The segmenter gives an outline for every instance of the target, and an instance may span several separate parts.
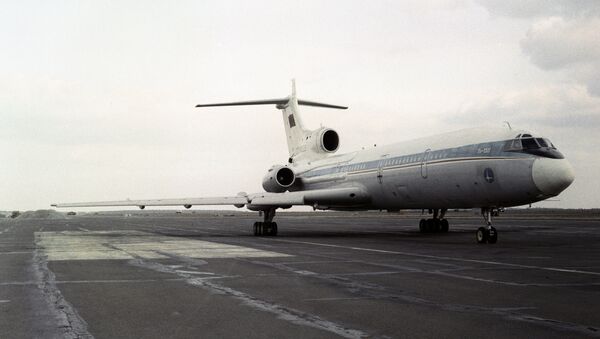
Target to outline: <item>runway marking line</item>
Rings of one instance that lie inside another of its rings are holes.
[[[244,258],[279,257],[293,257],[291,255],[253,248],[203,240],[179,238],[138,231],[118,230],[120,231],[71,231],[49,232],[35,232],[36,245],[42,248],[49,261],[74,260],[126,260],[138,257],[146,259],[168,259],[171,255],[198,259],[221,258]]]
[[[459,261],[464,262],[485,264],[520,268],[535,269],[567,273],[571,273],[591,275],[600,276],[600,272],[586,271],[571,269],[538,266],[499,262],[495,261],[470,259],[459,258],[453,257],[411,253],[407,252],[385,250],[348,246],[329,244],[311,242],[297,241],[279,239],[265,238],[266,239],[272,241],[303,244],[326,247],[347,249],[352,250],[368,252],[391,254],[435,259]]]

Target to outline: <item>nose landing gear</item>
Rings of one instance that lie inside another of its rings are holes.
[[[498,210],[491,208],[481,208],[482,214],[487,224],[486,226],[479,227],[476,233],[476,239],[478,243],[483,244],[487,243],[491,244],[495,244],[498,239],[498,233],[495,227],[492,226],[492,216],[498,216]]]

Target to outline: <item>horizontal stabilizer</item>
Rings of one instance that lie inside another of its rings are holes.
[[[245,101],[233,102],[221,103],[203,104],[199,104],[194,107],[206,107],[227,106],[238,106],[255,105],[259,105],[276,104],[274,105],[282,104],[286,104],[288,101],[287,97],[282,99],[269,99],[261,100]]]
[[[299,99],[298,98],[298,103],[299,105],[312,106],[328,108],[341,109],[346,109],[349,107],[345,106],[342,106],[330,104],[316,102]]]
[[[235,106],[258,105],[266,105],[270,104],[281,105],[285,105],[289,102],[290,98],[283,98],[279,99],[271,99],[259,100],[245,101],[231,102],[221,103],[203,104],[199,104],[194,107],[206,107],[229,106]],[[349,107],[336,105],[298,99],[298,104],[301,105],[321,107],[328,108],[343,109],[347,109]]]

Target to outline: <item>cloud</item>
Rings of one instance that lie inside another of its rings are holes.
[[[531,25],[520,43],[523,54],[527,56],[534,65],[544,70],[561,72],[564,77],[565,82],[574,82],[585,85],[592,95],[600,96],[600,1],[588,0],[580,0],[562,1],[558,0],[542,1],[489,1],[484,0],[479,1],[492,15],[512,18],[533,20]]]
[[[501,16],[524,19],[540,17],[555,16],[565,16],[569,17],[580,16],[596,15],[600,14],[600,2],[596,0],[479,0],[477,2],[486,8],[493,16]]]
[[[587,63],[597,63],[600,58],[600,18],[594,18],[583,20],[567,20],[561,17],[548,17],[540,20],[534,23],[527,33],[525,38],[521,42],[521,47],[524,53],[530,57],[533,63],[543,69],[550,70],[565,68]]]
[[[466,121],[483,121],[494,122],[509,121],[514,126],[536,126],[536,128],[561,128],[596,129],[600,127],[600,98],[590,95],[584,86],[578,85],[551,85],[542,87],[535,87],[530,89],[505,93],[499,96],[490,97],[483,99],[479,98],[475,101],[464,104],[457,115],[453,115],[453,122],[458,123]]]
[[[537,20],[531,27],[520,44],[524,54],[528,56],[533,64],[545,70],[564,71],[567,81],[574,81],[586,85],[588,90],[593,95],[600,97],[600,17],[591,17],[575,19],[566,19],[562,17],[550,17]]]

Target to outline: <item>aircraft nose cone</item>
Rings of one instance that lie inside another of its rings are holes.
[[[564,159],[539,158],[534,161],[532,170],[533,180],[537,188],[546,196],[556,196],[570,185],[574,179],[574,171],[570,164]]]

